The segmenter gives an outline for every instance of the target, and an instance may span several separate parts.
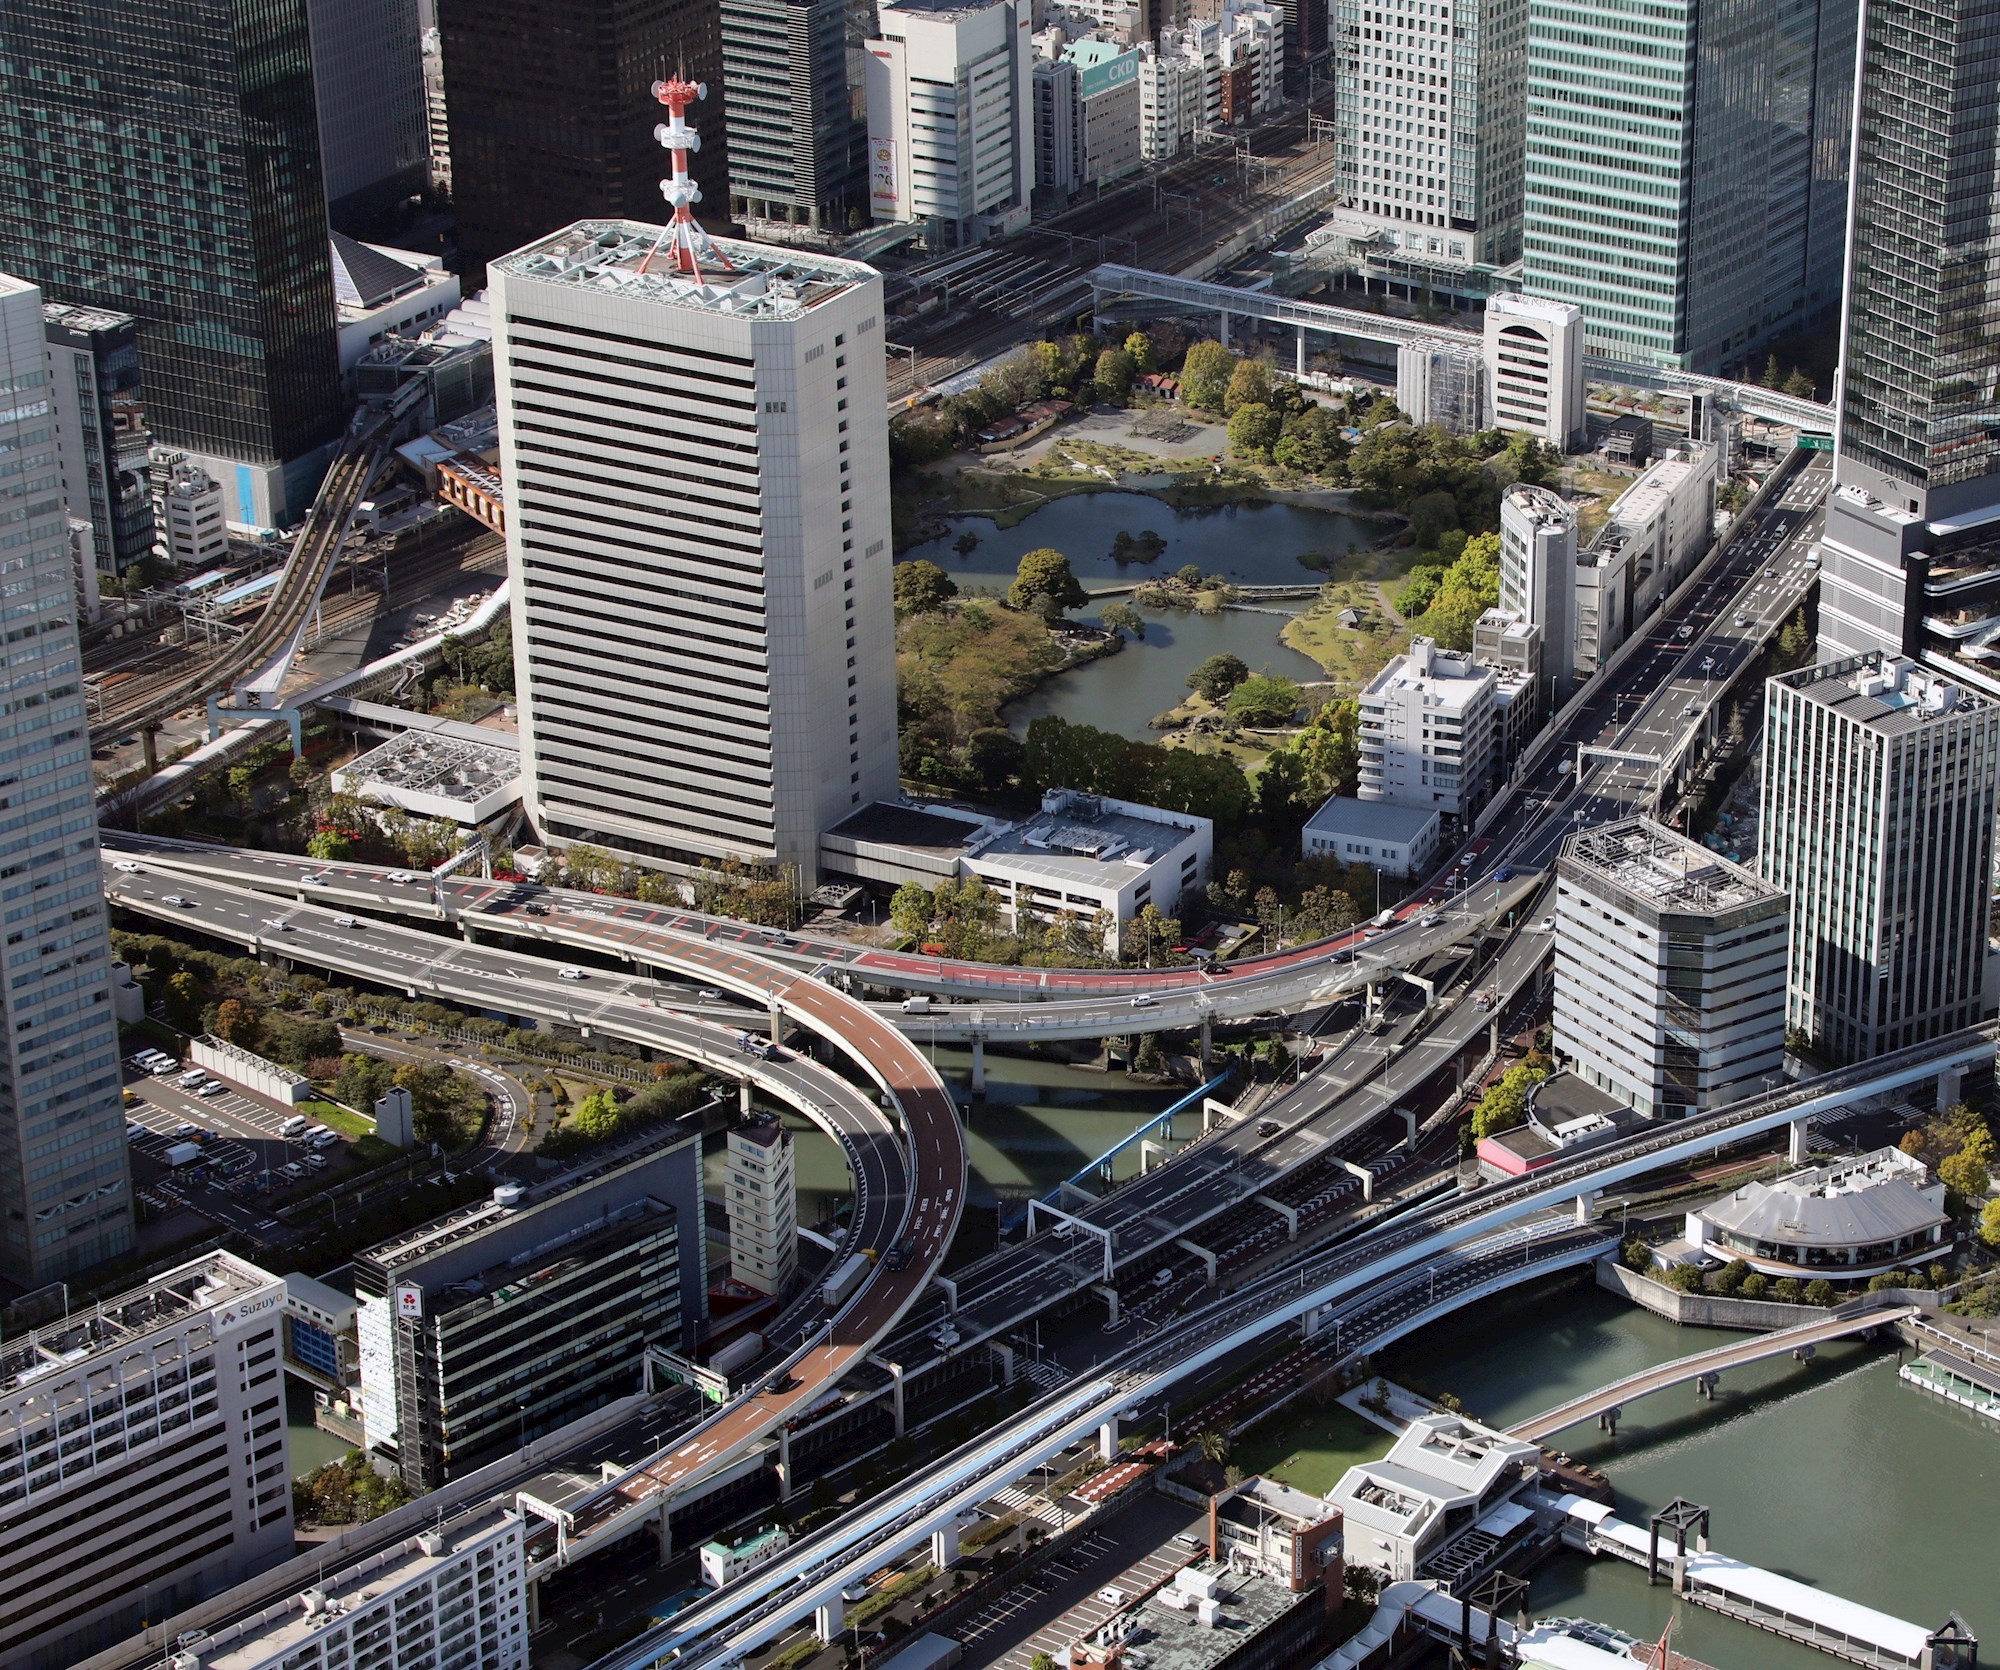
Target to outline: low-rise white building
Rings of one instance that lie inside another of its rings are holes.
[[[788,1530],[781,1526],[760,1532],[738,1543],[714,1541],[701,1545],[699,1558],[703,1579],[711,1587],[719,1589],[776,1558],[788,1548],[791,1540]]]
[[[1519,621],[1497,608],[1487,610],[1475,624],[1473,658],[1496,671],[1495,710],[1496,757],[1503,773],[1519,757],[1542,723],[1553,713],[1554,705],[1542,676],[1544,635],[1541,626]]]
[[[1247,122],[1275,108],[1282,98],[1283,16],[1270,6],[1224,4],[1217,16],[1161,29],[1155,42],[1140,45],[1141,149],[1146,160],[1169,158],[1192,146],[1197,134]]]
[[[1102,917],[1107,954],[1121,955],[1128,923],[1151,905],[1164,915],[1174,916],[1187,889],[1205,884],[1213,849],[1213,824],[1208,819],[1072,790],[1052,789],[1045,794],[1037,815],[1009,822],[946,806],[871,805],[845,819],[821,837],[821,870],[889,887],[913,880],[931,888],[946,880],[981,880],[998,901],[1001,926],[1014,933],[1069,918],[1086,927]]]
[[[404,732],[337,769],[329,778],[334,791],[422,816],[447,819],[472,828],[521,799],[523,791],[521,753],[517,736],[451,721],[436,721]]]
[[[521,1517],[509,1508],[488,1504],[418,1534],[182,1648],[170,1657],[171,1670],[347,1670],[351,1666],[451,1665],[467,1670],[517,1670],[529,1661]]]
[[[183,570],[201,572],[223,561],[228,555],[228,530],[222,485],[201,466],[184,455],[155,449],[151,462],[156,534],[155,555]]]
[[[1528,433],[1564,451],[1574,450],[1586,432],[1586,409],[1582,362],[1584,327],[1580,309],[1568,304],[1512,294],[1491,296],[1485,311],[1484,342],[1494,427]]]
[[[1333,859],[1346,864],[1365,863],[1390,876],[1414,876],[1427,869],[1439,848],[1443,818],[1435,811],[1397,805],[1384,801],[1334,796],[1325,801],[1304,824],[1301,836],[1303,857]]]
[[[1797,1172],[1772,1182],[1754,1182],[1685,1215],[1686,1240],[1695,1248],[1728,1260],[1740,1259],[1768,1275],[1855,1281],[1933,1257],[1952,1240],[1943,1184],[1933,1179],[1923,1161],[1890,1146],[1849,1159]]]
[[[1359,797],[1464,818],[1476,812],[1491,790],[1495,757],[1494,706],[1498,674],[1465,654],[1439,650],[1430,638],[1416,637],[1408,653],[1397,657],[1364,689],[1359,702]]]
[[[1460,1568],[1452,1555],[1470,1556],[1469,1537],[1487,1564],[1532,1526],[1532,1513],[1515,1500],[1538,1481],[1541,1452],[1537,1446],[1458,1415],[1439,1413],[1418,1418],[1403,1430],[1383,1459],[1354,1466],[1343,1475],[1328,1501],[1343,1514],[1346,1563],[1368,1567],[1394,1581],[1439,1575],[1469,1582],[1479,1573]]]
[[[392,335],[412,337],[449,316],[462,297],[459,277],[446,269],[440,256],[362,243],[334,231],[330,239],[336,307],[339,364],[345,378],[369,350]]]
[[[1557,861],[1554,1048],[1573,1073],[1653,1117],[1676,1117],[1720,1107],[1782,1076],[1790,909],[1785,891],[1648,818],[1626,819],[1567,839]]]
[[[1650,614],[1684,577],[1712,541],[1717,449],[1707,445],[1692,445],[1654,461],[1615,502],[1610,519],[1593,543],[1593,548],[1616,548],[1630,568],[1631,622]]]

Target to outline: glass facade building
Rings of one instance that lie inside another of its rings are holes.
[[[1571,302],[1583,311],[1591,350],[1656,366],[1714,373],[1742,363],[1767,343],[1830,311],[1839,296],[1857,0],[1780,0],[1776,7],[1743,0],[1529,0],[1522,232],[1526,293]]]
[[[34,286],[0,274],[0,566],[4,566],[5,702],[0,708],[0,790],[7,813],[0,825],[0,917],[4,917],[6,978],[0,1002],[0,1272],[30,1287],[61,1279],[133,1247],[133,1219],[110,975],[110,944],[99,876],[99,857],[67,517],[58,464],[42,296]]]
[[[701,195],[697,216],[716,227],[727,221],[730,185],[719,0],[580,0],[554,7],[544,0],[436,0],[460,249],[481,266],[587,216],[659,220],[665,210],[659,184],[671,167],[652,130],[666,115],[649,90],[655,81],[676,72],[707,87],[707,97],[690,112],[702,140],[688,167]]]
[[[51,299],[137,316],[148,422],[158,442],[204,458],[265,467],[231,506],[234,520],[284,520],[304,509],[329,446],[341,435],[334,307],[305,0],[9,0],[0,10],[0,267],[40,284]]]
[[[861,185],[866,139],[863,44],[874,28],[874,7],[865,0],[721,0],[721,34],[729,101],[727,120],[729,180],[733,212],[764,219],[792,221],[837,232],[847,229],[850,211],[867,212]]]

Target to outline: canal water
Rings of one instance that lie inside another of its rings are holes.
[[[2000,1501],[2000,1427],[1898,1381],[1895,1350],[1842,1342],[1801,1366],[1786,1358],[1725,1374],[1717,1403],[1696,1403],[1691,1386],[1673,1388],[1628,1405],[1615,1440],[1585,1425],[1561,1436],[1570,1453],[1604,1470],[1614,1486],[1619,1516],[1638,1524],[1679,1495],[1709,1507],[1715,1550],[1930,1627],[1957,1610],[1984,1641],[2000,1643],[2000,1582],[1995,1581],[1995,1504]],[[1383,1371],[1431,1392],[1453,1392],[1480,1418],[1501,1427],[1629,1373],[1743,1337],[1738,1334],[1677,1327],[1594,1287],[1525,1300],[1496,1300],[1425,1331],[1385,1356]],[[1562,1554],[1538,1570],[1530,1596],[1531,1613],[1589,1616],[1652,1640],[1673,1615],[1675,1647],[1720,1670],[1830,1670],[1835,1660],[1672,1598],[1670,1589],[1647,1587],[1642,1569],[1618,1561]]]
[[[1108,493],[1062,497],[1010,529],[996,530],[987,517],[953,518],[948,534],[907,551],[902,560],[927,559],[948,570],[964,589],[1005,592],[1025,551],[1047,545],[1063,551],[1085,586],[1170,574],[1187,563],[1246,584],[1314,584],[1319,574],[1298,560],[1301,554],[1337,555],[1374,539],[1369,526],[1339,513],[1273,502],[1179,511],[1146,494]],[[1285,618],[1304,604],[1301,599],[1205,616],[1185,611],[1144,610],[1146,637],[1115,654],[1048,681],[1006,712],[1017,731],[1036,717],[1052,714],[1143,740],[1154,736],[1148,721],[1185,697],[1187,672],[1211,655],[1233,653],[1253,670],[1309,680],[1322,676],[1316,662],[1278,642]],[[1109,554],[1116,534],[1154,531],[1168,541],[1163,555],[1151,563],[1117,564]],[[962,530],[979,534],[981,543],[967,555],[952,546]],[[1094,609],[1076,618],[1094,620]]]

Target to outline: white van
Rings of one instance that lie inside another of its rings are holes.
[[[282,1138],[289,1140],[302,1136],[310,1127],[311,1122],[304,1115],[294,1115],[283,1121],[279,1128],[279,1133]]]

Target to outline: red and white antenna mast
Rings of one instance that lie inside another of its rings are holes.
[[[638,270],[644,273],[664,246],[671,249],[674,268],[700,282],[703,255],[727,270],[731,268],[693,216],[693,206],[702,196],[688,173],[687,154],[700,148],[700,136],[684,120],[689,105],[706,97],[706,87],[678,76],[653,83],[652,95],[671,112],[669,121],[655,126],[654,137],[671,153],[672,169],[670,177],[660,182],[662,193],[672,210],[669,224]]]

